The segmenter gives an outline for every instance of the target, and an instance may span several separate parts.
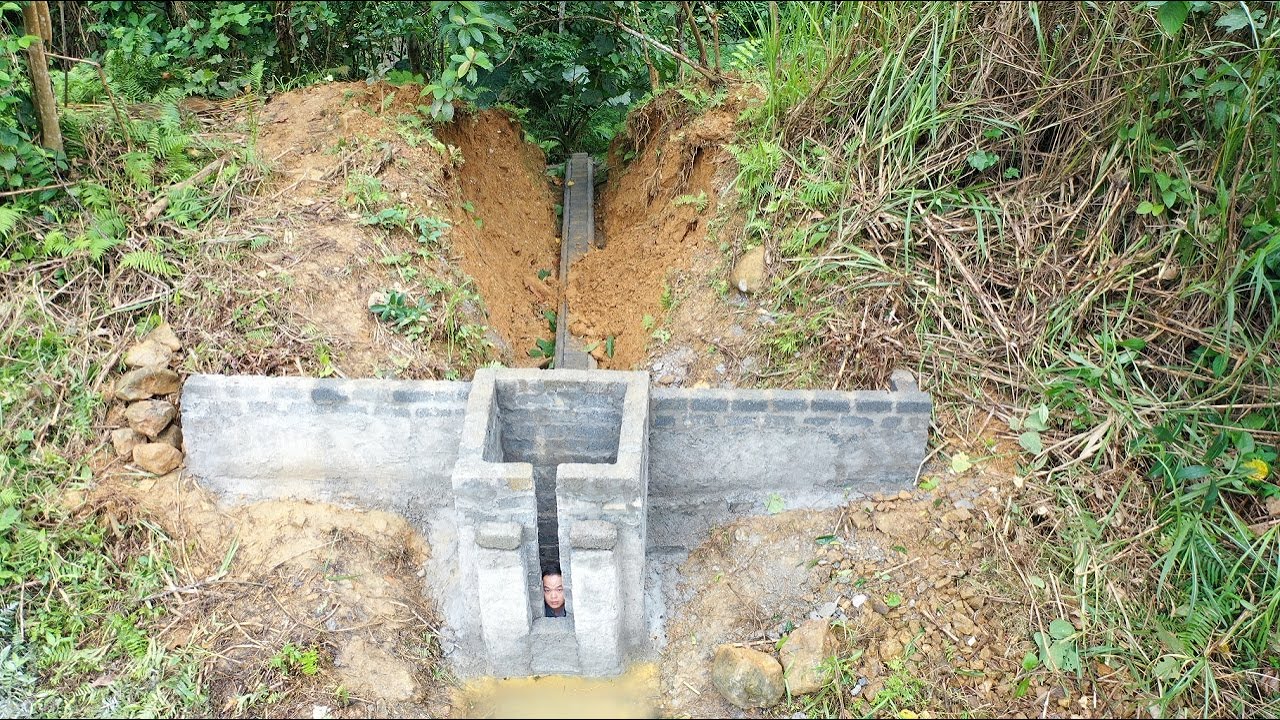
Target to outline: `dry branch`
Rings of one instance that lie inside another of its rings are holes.
[[[189,178],[170,186],[163,195],[149,206],[143,215],[143,225],[149,225],[168,207],[172,193],[200,183],[218,171],[229,157],[225,155],[213,161]]]

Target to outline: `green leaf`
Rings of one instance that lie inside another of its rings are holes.
[[[894,592],[895,593],[890,593],[885,596],[884,601],[885,605],[891,608],[899,607],[903,601],[901,594]]]
[[[785,503],[782,497],[777,493],[772,493],[767,500],[765,506],[766,512],[771,515],[781,513],[785,508]]]
[[[1136,214],[1141,215],[1146,215],[1153,214],[1153,204],[1148,201],[1141,201],[1135,210]]]
[[[951,469],[954,474],[963,474],[973,467],[974,465],[967,453],[960,452],[953,455],[951,459]]]
[[[1249,13],[1243,8],[1237,7],[1224,15],[1216,21],[1215,25],[1230,31],[1237,31],[1249,26],[1252,22]]]
[[[1162,4],[1157,13],[1158,21],[1166,32],[1171,35],[1176,36],[1185,23],[1190,9],[1190,2],[1180,1],[1170,1]]]
[[[1024,670],[1029,671],[1035,670],[1040,664],[1040,658],[1034,653],[1028,652],[1024,657],[1021,664]]]
[[[1049,632],[1050,636],[1057,640],[1061,640],[1071,636],[1077,631],[1072,623],[1063,619],[1054,619],[1049,626]]]
[[[615,346],[615,336],[609,336],[605,342],[605,351],[607,356],[611,358],[614,356]]]
[[[1079,654],[1077,649],[1073,643],[1060,641],[1052,644],[1049,648],[1049,655],[1056,669],[1064,671],[1077,671],[1081,669]]]
[[[17,508],[9,506],[0,512],[0,532],[6,531],[20,519],[20,512]]]
[[[1152,667],[1152,673],[1158,678],[1164,680],[1172,680],[1179,674],[1181,664],[1174,656],[1166,655],[1156,662]]]
[[[995,165],[999,160],[999,156],[989,151],[983,150],[976,150],[967,157],[968,164],[976,170],[983,171]]]
[[[1023,433],[1019,437],[1019,443],[1026,451],[1037,455],[1043,452],[1043,446],[1040,434],[1034,431],[1028,431]]]
[[[1175,474],[1175,479],[1180,480],[1191,480],[1203,478],[1208,475],[1209,471],[1207,467],[1200,465],[1183,466],[1177,470]]]
[[[815,538],[815,543],[819,545],[828,545],[838,542],[838,537],[830,534],[822,535]]]

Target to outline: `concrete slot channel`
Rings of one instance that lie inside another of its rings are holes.
[[[595,359],[585,352],[580,341],[569,332],[569,312],[567,291],[571,269],[574,262],[587,253],[594,244],[595,236],[594,192],[594,172],[592,160],[587,153],[574,153],[566,163],[564,187],[562,233],[559,273],[559,284],[562,289],[562,297],[558,308],[554,367],[562,369],[595,369]]]
[[[924,457],[933,403],[907,371],[896,371],[889,391],[838,391],[652,388],[647,372],[600,370],[568,331],[570,308],[561,298],[554,370],[481,368],[470,382],[193,375],[185,383],[181,400],[189,473],[229,503],[293,497],[398,512],[420,530],[433,550],[423,579],[447,623],[447,657],[460,677],[565,674],[609,677],[657,654],[665,643],[665,620],[681,563],[714,526],[737,517],[763,514],[770,497],[781,497],[789,509],[827,509],[875,493],[911,488]],[[589,155],[573,154],[566,167],[560,281],[566,288],[572,265],[594,245],[593,174]],[[569,618],[543,618],[540,567],[557,559],[564,572]]]

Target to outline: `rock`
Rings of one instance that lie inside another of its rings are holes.
[[[743,293],[752,294],[760,292],[764,288],[765,274],[765,248],[761,246],[752,249],[743,254],[731,272],[729,279],[730,285]]]
[[[816,611],[819,618],[830,618],[835,614],[838,608],[838,603],[834,601],[829,601],[820,606]]]
[[[181,383],[178,374],[171,370],[161,367],[143,367],[131,371],[122,376],[116,386],[116,397],[124,401],[144,400],[157,395],[163,395],[179,391]]]
[[[829,671],[823,667],[827,660],[836,654],[835,640],[828,621],[824,619],[807,621],[794,630],[780,649],[780,654],[785,674],[785,686],[793,696],[816,692],[826,685],[829,679]]]
[[[111,441],[118,457],[132,457],[134,448],[138,445],[147,442],[147,438],[131,428],[126,427],[113,430],[111,434]]]
[[[686,345],[673,348],[654,360],[652,365],[655,375],[662,379],[667,379],[666,385],[682,386],[688,378],[693,367],[698,362],[698,353]]]
[[[155,438],[166,428],[176,415],[176,410],[171,403],[161,400],[144,400],[132,404],[126,409],[125,416],[131,428],[139,433],[151,438]]]
[[[717,650],[712,663],[711,676],[713,684],[722,695],[733,704],[744,709],[769,706],[777,702],[785,690],[782,667],[771,655],[748,648],[722,645]]]
[[[898,639],[892,637],[888,637],[881,641],[878,649],[881,660],[887,663],[889,661],[896,658],[902,654],[904,647]]]
[[[171,423],[168,427],[156,436],[156,441],[168,444],[179,450],[183,450],[183,435],[181,427],[175,423]]]
[[[143,342],[155,342],[172,352],[176,353],[182,349],[182,344],[168,323],[164,323],[153,330],[145,337]]]
[[[158,475],[167,473],[178,467],[183,462],[183,454],[173,446],[163,443],[146,443],[135,446],[133,453],[134,463],[144,470]]]
[[[125,355],[124,362],[127,366],[134,368],[147,367],[166,367],[172,359],[173,353],[167,348],[154,340],[149,340],[133,346]]]

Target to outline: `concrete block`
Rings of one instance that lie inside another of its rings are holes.
[[[476,542],[480,547],[496,550],[514,550],[520,547],[522,539],[522,528],[518,523],[510,522],[483,522],[477,527]]]
[[[557,618],[539,617],[534,618],[533,627],[529,640],[532,673],[536,675],[561,674],[579,674],[581,670],[578,654],[578,642],[574,630],[574,617]]]
[[[586,520],[574,523],[570,530],[570,538],[571,546],[576,550],[610,550],[614,548],[618,538],[618,527],[612,523],[598,520]]]
[[[524,586],[526,569],[522,553],[503,550],[479,549],[476,553],[476,598],[480,616],[481,633],[491,673],[501,676],[515,676],[528,674],[530,667],[530,649],[528,638],[531,633],[530,603],[523,593],[517,591]]]
[[[574,581],[574,607],[578,652],[582,672],[589,675],[607,675],[619,673],[622,667],[622,638],[624,613],[617,556],[610,550],[579,549],[575,546],[570,555]]]

